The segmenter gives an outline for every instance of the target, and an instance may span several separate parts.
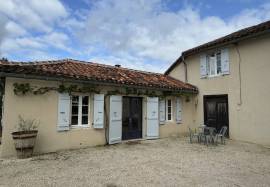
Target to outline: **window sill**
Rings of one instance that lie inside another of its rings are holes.
[[[71,129],[86,129],[91,127],[88,125],[73,125],[72,124]]]
[[[208,75],[207,78],[212,78],[222,76],[224,74],[218,74],[214,75]]]

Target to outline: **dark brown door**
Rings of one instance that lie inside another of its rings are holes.
[[[228,105],[228,96],[226,95],[213,95],[215,96],[210,95],[208,96],[204,96],[204,124],[210,127],[214,127],[217,129],[218,133],[222,127],[223,126],[227,126],[228,128],[226,136],[227,135],[228,137],[229,133],[229,124]]]
[[[123,97],[123,105],[122,128],[122,138],[123,140],[132,139],[142,138],[142,98],[136,97]]]

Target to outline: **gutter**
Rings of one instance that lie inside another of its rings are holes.
[[[150,90],[167,91],[173,91],[182,93],[186,93],[197,94],[199,90],[195,89],[173,89],[158,87],[153,87],[141,86],[129,84],[118,84],[113,82],[105,81],[86,80],[80,79],[81,80],[76,79],[59,77],[55,76],[45,76],[31,75],[14,73],[10,73],[0,72],[0,77],[11,77],[15,78],[34,79],[50,81],[72,82],[76,83],[87,84],[91,84],[107,86],[123,87],[124,86],[129,88],[146,89]]]

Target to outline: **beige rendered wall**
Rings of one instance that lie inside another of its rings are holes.
[[[173,113],[172,121],[165,121],[165,124],[161,125],[160,126],[160,137],[162,138],[170,136],[184,136],[187,134],[189,125],[192,124],[193,120],[193,116],[192,116],[194,108],[192,107],[193,105],[193,100],[194,102],[193,96],[190,96],[188,102],[186,96],[182,96],[181,98],[182,104],[182,119],[181,123],[177,124],[176,121],[176,97],[171,97],[173,96],[165,98],[168,99],[172,99],[172,103]]]
[[[170,76],[175,77],[180,80],[184,82],[185,82],[185,70],[184,63],[181,63],[176,66],[178,67],[176,67],[170,72]]]
[[[270,138],[269,134],[270,130],[270,117],[269,113],[270,109],[270,101],[268,97],[270,96],[270,84],[268,83],[270,79],[270,65],[269,61],[270,57],[270,35],[240,42],[238,45],[238,49],[241,57],[241,75],[242,103],[240,99],[239,62],[240,59],[235,45],[227,46],[229,48],[230,70],[230,75],[226,75],[222,76],[203,79],[200,78],[200,54],[194,55],[190,57],[186,58],[188,75],[188,82],[199,87],[199,93],[194,102],[199,104],[193,106],[195,109],[193,114],[194,116],[194,121],[193,125],[196,126],[204,121],[203,112],[203,95],[211,95],[228,94],[229,116],[230,138],[240,140],[252,142],[264,145],[270,146]],[[175,77],[181,79],[182,75],[170,74]],[[178,69],[182,67],[178,66],[175,68]]]
[[[35,148],[35,153],[43,153],[66,149],[73,149],[83,147],[99,145],[104,145],[106,142],[104,129],[95,129],[92,127],[93,105],[92,99],[90,99],[89,122],[90,126],[87,128],[72,128],[68,131],[62,132],[57,131],[58,98],[58,92],[52,91],[46,93],[42,95],[38,95],[28,94],[24,96],[18,96],[13,93],[13,83],[29,83],[33,86],[42,87],[58,87],[59,82],[49,81],[35,80],[12,78],[6,78],[4,104],[3,127],[3,133],[0,157],[4,157],[11,156],[16,154],[11,134],[15,130],[15,126],[18,121],[18,116],[20,115],[27,119],[35,119],[40,121],[40,124],[38,128],[38,135]],[[179,135],[186,131],[186,123],[189,123],[192,112],[188,111],[192,107],[187,107],[191,101],[186,103],[183,99],[183,120],[182,124],[176,124],[174,120],[172,122],[168,122],[164,125],[160,126],[160,137],[162,138],[174,135]],[[146,95],[143,98],[143,138],[146,138],[146,109]],[[107,87],[102,87],[102,92],[107,93],[105,92],[110,89]],[[175,109],[175,101],[173,96],[173,106]],[[106,100],[106,106],[109,102],[108,96]],[[175,119],[175,114],[172,118]],[[94,96],[91,94],[90,98]]]

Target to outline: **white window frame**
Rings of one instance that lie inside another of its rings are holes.
[[[216,51],[215,51],[206,55],[206,61],[207,73],[208,77],[214,77],[222,75],[221,64],[221,52],[222,51],[218,50]],[[214,56],[214,60],[215,60],[213,65],[214,67],[214,74],[211,74],[212,70],[211,67],[212,67],[210,63],[210,59],[213,58]],[[218,56],[219,54],[220,68],[220,72],[218,72]]]
[[[167,98],[169,99],[166,99],[166,121],[173,121],[173,105],[172,107],[173,103],[171,98]],[[168,103],[170,102],[168,102],[170,99],[171,107],[170,105],[171,111],[171,113],[168,112],[168,107],[169,107]],[[168,119],[169,113],[171,115],[171,119]]]
[[[71,112],[70,119],[71,127],[74,128],[81,128],[90,127],[89,119],[90,117],[90,95],[72,94],[71,99],[71,107],[70,114]],[[72,106],[73,106],[72,102],[73,96],[77,96],[79,97],[78,110],[78,123],[77,125],[73,125],[72,122]],[[88,112],[87,116],[88,116],[87,124],[82,124],[82,106],[83,108],[82,101],[82,97],[83,97],[86,96],[88,97]]]

